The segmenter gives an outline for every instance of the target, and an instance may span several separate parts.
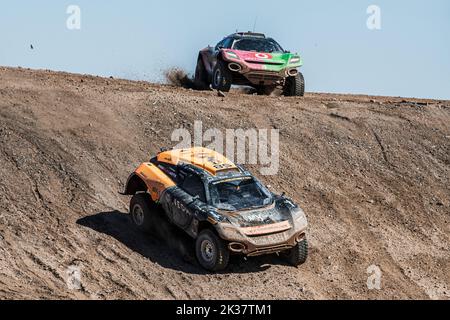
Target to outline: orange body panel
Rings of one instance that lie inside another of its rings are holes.
[[[220,154],[215,151],[205,148],[201,147],[192,147],[194,148],[172,150],[159,153],[157,157],[158,161],[176,165],[180,163],[189,163],[204,169],[210,173],[210,174],[215,175],[220,171],[229,170],[237,170],[236,165],[224,156]]]
[[[175,183],[165,174],[157,167],[151,163],[143,163],[135,170],[135,174],[139,176],[145,183],[152,198],[155,201],[159,200],[161,193],[166,189],[170,187],[175,186]]]

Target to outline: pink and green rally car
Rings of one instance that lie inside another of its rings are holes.
[[[199,52],[195,74],[195,82],[198,88],[208,88],[209,86],[220,91],[228,92],[232,85],[247,85],[255,88],[258,94],[269,94],[278,86],[282,86],[284,96],[304,96],[305,84],[303,75],[298,69],[303,63],[301,57],[297,54],[286,51],[274,40],[260,33],[246,32],[239,32],[227,36],[214,47],[209,46]]]

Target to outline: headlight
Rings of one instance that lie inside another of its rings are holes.
[[[214,221],[218,222],[222,222],[226,220],[226,217],[223,216],[212,210],[209,210],[208,212],[208,216],[214,220]]]
[[[242,221],[238,217],[234,216],[228,216],[227,219],[230,223],[231,224],[237,227],[241,227]]]
[[[290,64],[295,64],[300,62],[301,61],[300,57],[292,57],[289,61]]]
[[[246,239],[245,238],[237,228],[231,224],[225,222],[223,223],[218,223],[216,227],[218,232],[223,238],[234,241],[238,241],[244,239]]]
[[[231,51],[227,51],[226,54],[228,58],[235,59],[239,59],[239,58],[237,54]]]

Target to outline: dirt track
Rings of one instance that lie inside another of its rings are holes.
[[[0,298],[71,298],[126,299],[233,298],[282,299],[381,298],[450,298],[450,102],[342,95],[308,94],[305,98],[263,97],[234,92],[221,99],[213,92],[201,92],[146,83],[21,69],[0,68]],[[179,248],[184,238],[175,233],[170,243],[140,234],[133,229],[126,214],[128,198],[119,195],[127,176],[136,166],[164,146],[171,146],[170,137],[173,129],[181,127],[191,128],[195,120],[202,120],[204,127],[231,128],[276,128],[280,130],[280,173],[272,177],[260,177],[279,192],[284,191],[304,207],[310,222],[310,260],[298,269],[286,265],[276,256],[233,260],[229,269],[222,274],[205,274],[200,267],[182,258]],[[81,290],[69,290],[66,284],[66,270],[69,265],[78,265],[83,273]],[[368,290],[366,269],[372,264],[380,266],[382,273],[381,290]]]

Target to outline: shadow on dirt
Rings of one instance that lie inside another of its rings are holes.
[[[132,223],[128,214],[115,210],[117,211],[103,212],[81,218],[77,222],[79,225],[90,228],[98,232],[111,236],[125,245],[132,250],[153,262],[167,268],[194,274],[207,274],[209,273],[200,267],[195,258],[194,241],[186,234],[172,225],[166,220],[159,218],[158,227],[150,234],[146,234],[138,230]],[[232,256],[228,268],[221,274],[234,273],[243,273],[264,271],[269,268],[271,264],[280,264],[285,265],[284,261],[275,255],[267,255],[269,256],[254,257],[246,259],[240,256]]]

